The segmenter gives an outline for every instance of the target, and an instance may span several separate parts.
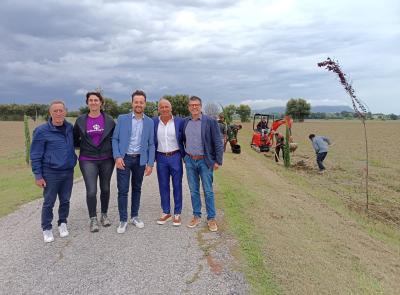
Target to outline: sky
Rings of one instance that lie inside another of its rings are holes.
[[[158,0],[138,1],[99,0],[38,1],[0,0],[0,103],[48,103],[54,99],[62,98],[70,110],[75,110],[84,105],[86,92],[101,87],[105,96],[121,102],[130,100],[130,94],[136,89],[143,89],[151,102],[165,95],[184,94],[200,96],[205,103],[230,104],[248,104],[253,109],[284,106],[289,98],[304,98],[313,105],[351,105],[350,99],[334,74],[316,66],[328,56],[338,61],[351,82],[358,98],[366,104],[371,112],[400,113],[400,0],[337,0],[333,1],[311,0],[266,0],[262,1],[212,0]]]

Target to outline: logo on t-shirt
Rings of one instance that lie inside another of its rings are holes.
[[[94,129],[92,130],[99,131],[101,127],[100,126],[99,124],[95,124],[95,126],[94,124],[92,128]]]
[[[100,132],[104,131],[103,127],[102,129],[100,125],[96,123],[97,124],[92,125],[92,128],[86,132],[90,133],[95,132]]]

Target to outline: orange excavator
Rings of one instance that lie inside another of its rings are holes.
[[[253,117],[253,134],[251,143],[251,147],[258,152],[269,152],[273,145],[274,135],[277,131],[278,128],[282,125],[288,125],[290,134],[291,136],[291,128],[293,123],[293,119],[289,116],[285,116],[284,118],[275,120],[274,115],[256,113]],[[259,123],[255,125],[257,120]],[[269,124],[272,119],[272,122],[269,126]]]

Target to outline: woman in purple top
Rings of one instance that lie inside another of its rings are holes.
[[[99,178],[100,184],[100,188],[101,216],[100,221],[103,226],[110,226],[111,222],[107,216],[110,196],[110,182],[114,167],[114,160],[112,154],[112,135],[115,127],[115,123],[113,119],[102,111],[104,100],[101,94],[97,92],[88,92],[86,95],[86,103],[89,109],[89,113],[78,117],[74,126],[74,141],[75,147],[80,148],[79,164],[84,180],[86,188],[86,198],[90,221],[90,231],[95,233],[99,231],[96,209],[97,203],[97,181]]]

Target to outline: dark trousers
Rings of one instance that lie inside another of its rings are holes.
[[[320,171],[326,170],[325,169],[325,165],[324,167],[323,162],[327,155],[327,152],[323,152],[321,153],[317,153],[317,163]]]
[[[182,186],[183,170],[182,157],[180,153],[176,153],[171,156],[166,156],[158,152],[156,156],[156,161],[157,175],[161,200],[161,206],[163,213],[170,214],[170,179],[172,178],[173,193],[174,201],[174,214],[181,214],[182,206]]]
[[[279,162],[280,155],[280,151],[282,151],[282,158],[284,161],[284,146],[276,146],[275,149],[275,161],[278,162]]]
[[[41,225],[43,230],[52,230],[53,211],[54,205],[58,194],[59,200],[59,206],[58,213],[59,217],[58,222],[58,226],[62,223],[67,223],[67,219],[69,214],[70,200],[72,190],[73,182],[73,169],[69,172],[61,173],[56,173],[49,171],[43,172],[43,177],[46,182],[46,187],[44,187],[43,192],[44,201],[43,202],[41,218]]]
[[[126,222],[128,218],[127,208],[128,202],[127,198],[129,190],[129,183],[131,179],[132,192],[131,190],[131,217],[137,217],[139,209],[140,204],[141,190],[144,174],[145,169],[146,165],[140,166],[140,156],[133,157],[126,155],[124,158],[125,170],[117,169],[117,177],[118,199],[118,206],[120,218],[120,222]]]
[[[96,217],[97,197],[97,183],[99,178],[100,186],[100,193],[101,213],[107,213],[109,204],[110,194],[110,184],[111,178],[114,168],[114,159],[110,159],[102,160],[89,160],[79,161],[79,165],[83,176],[86,188],[86,200],[88,209],[89,217]]]

